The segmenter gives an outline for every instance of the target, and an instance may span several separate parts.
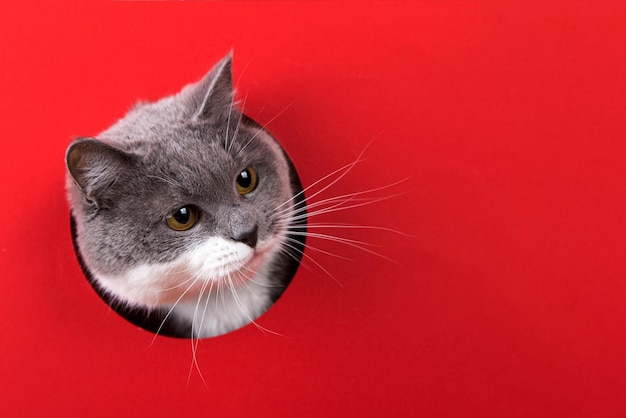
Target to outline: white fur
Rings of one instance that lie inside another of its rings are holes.
[[[259,243],[256,250],[244,244],[213,236],[197,247],[185,253],[172,262],[165,263],[143,264],[132,268],[119,275],[111,276],[95,274],[95,278],[105,289],[131,305],[152,308],[170,308],[171,312],[167,320],[185,319],[193,323],[194,337],[204,337],[216,335],[232,330],[253,321],[269,307],[269,286],[267,261],[278,251],[280,238],[276,237]]]

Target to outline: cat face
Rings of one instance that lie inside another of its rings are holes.
[[[259,300],[245,312],[249,318],[256,317],[271,305],[272,269],[288,234],[288,226],[285,221],[293,207],[293,198],[299,191],[294,186],[293,170],[285,154],[269,133],[234,107],[230,63],[228,56],[197,84],[187,86],[178,94],[153,103],[138,105],[123,118],[96,138],[76,140],[66,153],[69,198],[76,224],[76,243],[84,264],[97,283],[116,299],[126,305],[151,309],[198,301],[210,289],[228,289],[243,301],[247,296]],[[245,295],[255,286],[259,287],[250,295]]]

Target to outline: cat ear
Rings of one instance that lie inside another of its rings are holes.
[[[229,114],[233,105],[234,92],[232,82],[232,51],[212,68],[208,74],[199,82],[194,87],[191,103],[194,112],[192,118],[195,119],[206,119],[223,116]]]
[[[75,184],[83,193],[88,200],[93,201],[97,201],[99,196],[106,190],[110,188],[122,175],[132,163],[133,156],[95,139],[79,139],[72,143],[69,147],[66,153],[66,164],[69,172]]]

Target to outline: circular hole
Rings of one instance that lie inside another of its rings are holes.
[[[120,315],[131,323],[151,332],[166,336],[184,338],[202,338],[220,335],[242,327],[255,320],[274,304],[287,288],[298,269],[304,249],[307,225],[306,212],[306,203],[301,182],[293,164],[285,152],[289,174],[293,204],[293,209],[298,215],[284,231],[287,235],[285,247],[271,253],[255,271],[273,271],[270,283],[262,286],[264,291],[268,293],[266,307],[251,306],[248,311],[242,314],[241,297],[229,296],[229,283],[222,284],[219,294],[216,288],[211,290],[211,295],[218,295],[219,303],[209,304],[202,300],[187,301],[187,306],[182,308],[182,302],[177,310],[170,312],[172,304],[176,303],[176,298],[172,298],[163,308],[148,309],[121,299],[106,289],[102,281],[96,278],[86,262],[77,234],[77,224],[87,219],[83,214],[77,216],[74,212],[82,209],[74,207],[71,214],[71,230],[75,252],[85,275],[94,289],[105,302]],[[196,233],[202,219],[196,206],[188,205],[181,207],[168,216],[165,223],[169,228],[162,228],[162,234]],[[231,214],[229,219],[221,219],[222,222],[235,222],[233,228],[236,232],[230,239],[239,249],[257,247],[257,226],[253,221],[246,225],[242,220],[245,216],[235,217]],[[180,295],[187,289],[189,282],[197,272],[192,271],[176,276],[174,269],[167,273],[177,277],[169,284],[169,289],[177,289]],[[192,324],[229,321],[229,314],[240,318],[227,328],[192,330]],[[251,287],[253,283],[259,280],[258,276],[247,277],[250,281],[235,288],[244,290]],[[194,322],[189,316],[180,315],[181,310],[189,313],[202,312],[204,317],[197,317]],[[215,259],[222,262],[232,256],[228,254],[216,254]],[[255,188],[254,182],[241,181],[244,187]],[[227,277],[231,285],[237,285],[234,275]],[[201,288],[205,295],[209,292],[210,285]],[[113,235],[129,233],[125,230],[113,233]],[[216,312],[214,306],[220,306],[220,312]],[[83,225],[82,232],[89,233]],[[259,193],[263,192],[263,188],[259,188]],[[141,257],[134,253],[132,257]],[[143,279],[150,279],[149,274]]]

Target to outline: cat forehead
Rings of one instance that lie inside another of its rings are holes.
[[[211,183],[229,182],[236,171],[244,169],[248,165],[262,165],[275,172],[286,168],[281,166],[282,153],[270,135],[258,126],[251,125],[247,120],[229,127],[207,124],[196,124],[185,122],[174,124],[157,122],[151,125],[142,119],[138,121],[131,117],[125,123],[117,125],[102,134],[101,138],[112,143],[125,151],[137,155],[139,164],[132,169],[139,177],[165,175],[185,180],[190,183],[200,179],[207,186]]]
[[[142,103],[138,104],[112,126],[100,134],[100,138],[107,140],[129,151],[139,153],[150,151],[151,145],[158,146],[165,145],[173,151],[179,151],[183,148],[207,148],[213,143],[218,143],[229,151],[239,152],[244,146],[240,143],[245,140],[245,148],[252,150],[260,148],[265,148],[262,143],[267,141],[269,135],[265,135],[262,128],[235,108],[228,109],[228,118],[218,119],[211,121],[195,121],[189,118],[186,109],[176,97],[169,97],[153,103]]]

